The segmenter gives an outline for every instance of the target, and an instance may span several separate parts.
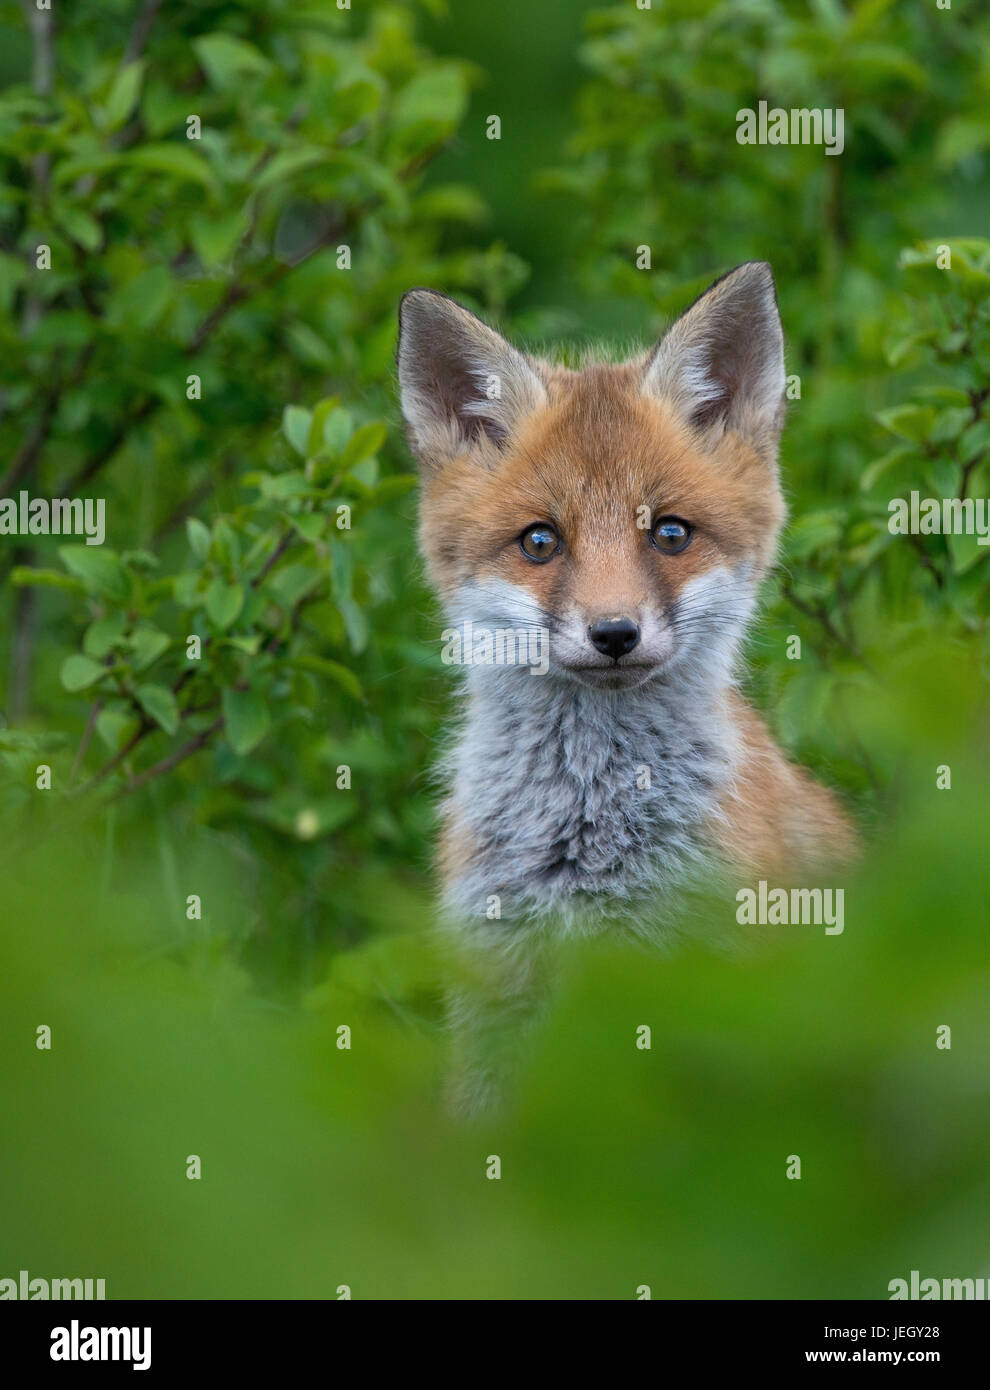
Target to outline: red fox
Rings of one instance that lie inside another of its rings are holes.
[[[650,922],[680,883],[708,867],[747,877],[788,874],[851,858],[855,834],[834,796],[787,760],[736,688],[738,651],[786,516],[776,460],[784,413],[783,338],[771,266],[750,261],[716,281],[648,352],[617,366],[595,361],[575,371],[523,354],[455,301],[428,289],[411,289],[401,301],[398,369],[403,415],[422,473],[420,548],[451,623],[470,633],[541,633],[547,644],[542,666],[485,657],[466,666],[466,712],[452,752],[440,858],[447,906],[459,921],[561,922],[570,927],[619,918]]]

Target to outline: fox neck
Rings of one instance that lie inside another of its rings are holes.
[[[447,905],[460,920],[550,917],[576,927],[608,916],[620,903],[626,916],[639,899],[655,915],[658,894],[685,880],[703,847],[705,825],[713,815],[736,761],[736,737],[726,704],[728,673],[713,683],[712,672],[616,692],[592,689],[551,676],[534,676],[524,669],[488,668],[468,672],[466,715],[453,753],[447,811],[455,837],[472,848],[448,886]]]

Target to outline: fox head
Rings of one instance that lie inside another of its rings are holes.
[[[420,540],[428,571],[452,619],[490,629],[540,630],[549,633],[549,676],[605,690],[623,690],[692,671],[728,677],[762,577],[771,562],[785,511],[777,469],[777,448],[784,412],[783,340],[771,268],[751,261],[712,284],[650,351],[619,365],[593,364],[573,371],[523,353],[454,301],[429,289],[411,289],[401,300],[398,369],[403,413],[422,474]]]

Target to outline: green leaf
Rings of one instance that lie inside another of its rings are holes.
[[[181,181],[196,182],[211,190],[215,181],[211,169],[203,157],[183,144],[175,142],[161,142],[140,146],[119,157],[121,162],[132,167],[155,173],[167,174]]]
[[[932,336],[929,332],[915,332],[908,336],[887,345],[885,352],[888,363],[893,367],[901,366],[912,353]]]
[[[969,409],[957,407],[951,407],[939,412],[928,438],[934,443],[943,443],[956,439],[972,420],[972,413]]]
[[[264,737],[270,726],[270,716],[266,702],[258,692],[249,690],[244,691],[227,688],[222,693],[222,704],[227,739],[236,754],[243,755],[251,751]]]
[[[934,424],[936,413],[932,407],[908,404],[895,407],[878,412],[876,418],[888,431],[918,443],[926,439]]]
[[[159,265],[148,268],[126,283],[114,289],[107,301],[106,318],[108,324],[112,327],[133,332],[150,328],[162,314],[172,299],[174,287],[171,275],[165,266]]]
[[[379,998],[392,1000],[407,998],[430,988],[436,971],[435,948],[425,932],[418,935],[403,933],[378,938],[353,950],[339,952],[332,958],[328,982],[305,997],[304,1006],[311,1009],[320,1009],[328,998],[338,999],[341,991],[365,999]]]
[[[322,576],[318,570],[311,565],[299,564],[291,564],[281,568],[268,578],[265,588],[276,597],[283,607],[290,608],[319,582]]]
[[[969,116],[960,116],[949,120],[941,128],[936,146],[935,161],[940,168],[949,168],[970,155],[990,148],[990,121]]]
[[[128,64],[117,72],[112,84],[106,101],[103,107],[104,129],[114,131],[123,125],[130,116],[139,98],[146,64],[142,59]]]
[[[369,633],[366,615],[351,596],[341,596],[335,600],[344,622],[345,628],[352,651],[357,655],[363,651],[367,644]]]
[[[304,457],[306,457],[310,429],[312,421],[312,413],[298,406],[291,405],[284,408],[282,426],[286,438],[295,451]]]
[[[386,426],[380,422],[373,422],[359,427],[351,437],[344,449],[341,462],[346,470],[376,454],[384,442],[387,434]]]
[[[255,633],[246,636],[238,635],[231,636],[220,640],[222,644],[253,656],[257,655],[262,639],[262,633]]]
[[[379,475],[379,466],[377,457],[364,458],[361,462],[353,465],[349,471],[349,478],[357,482],[370,491],[377,484]]]
[[[382,504],[406,495],[416,488],[419,480],[416,474],[399,474],[387,477],[378,484],[374,492],[374,500],[376,504]]]
[[[956,494],[959,484],[959,470],[958,465],[954,460],[947,458],[938,458],[926,462],[924,474],[932,489],[939,496],[950,497]]]
[[[334,355],[323,338],[305,323],[295,322],[289,324],[285,330],[286,341],[302,363],[323,371],[336,366]]]
[[[64,688],[71,692],[78,692],[96,683],[106,673],[106,667],[86,655],[72,654],[64,660],[60,669],[60,679]]]
[[[220,564],[227,567],[235,567],[239,564],[240,556],[240,540],[236,529],[227,518],[222,517],[214,524],[212,541],[213,551]]]
[[[789,526],[787,536],[787,554],[792,559],[804,559],[823,548],[831,549],[837,545],[841,530],[841,520],[837,512],[809,512],[798,518]]]
[[[236,619],[240,613],[244,602],[244,592],[241,584],[229,584],[219,578],[214,580],[207,591],[205,603],[207,614],[214,626],[225,631]]]
[[[204,562],[209,554],[212,539],[210,530],[202,521],[194,517],[188,517],[186,523],[186,531],[190,547],[196,559]]]
[[[126,575],[115,552],[102,548],[83,545],[70,545],[59,548],[59,555],[68,570],[84,582],[88,589],[119,599],[127,599],[130,587]]]
[[[969,462],[990,447],[990,420],[978,420],[967,428],[960,439],[958,448],[960,457],[964,462]]]
[[[69,204],[57,204],[54,213],[56,223],[69,237],[86,251],[92,253],[98,250],[102,242],[102,231],[98,221],[82,209]]]
[[[269,61],[255,46],[244,40],[229,34],[219,32],[206,35],[194,40],[192,46],[212,85],[222,91],[235,91],[245,79],[266,76],[271,67]]]
[[[302,145],[281,151],[272,158],[253,184],[254,191],[259,192],[270,186],[288,179],[301,170],[327,163],[332,152],[322,147]]]
[[[139,548],[124,551],[121,556],[122,564],[135,570],[140,570],[148,574],[160,567],[159,557],[147,549]]]
[[[317,512],[305,512],[293,517],[292,522],[299,534],[309,543],[315,543],[323,534],[326,528],[327,520],[325,516]]]
[[[122,613],[115,613],[101,619],[96,620],[87,628],[83,638],[83,649],[86,654],[97,659],[107,656],[115,644],[122,640],[126,624],[126,616]]]
[[[179,725],[179,710],[173,693],[166,686],[155,684],[141,684],[135,692],[137,701],[144,712],[168,734],[175,734]]]
[[[341,406],[327,414],[323,429],[323,435],[325,446],[335,453],[341,453],[345,448],[353,432],[352,419],[349,411]]]
[[[15,566],[10,573],[10,583],[15,587],[49,587],[75,594],[85,594],[87,590],[82,581],[59,571],[44,569],[36,569],[26,566]]]
[[[419,222],[432,218],[475,225],[483,223],[488,215],[488,208],[484,199],[478,191],[469,185],[459,184],[447,184],[429,189],[418,197],[415,204],[417,218]]]
[[[143,623],[138,626],[130,636],[130,641],[132,652],[132,664],[135,670],[142,671],[155,662],[171,645],[170,637],[152,624]]]
[[[265,499],[286,500],[294,497],[311,496],[314,491],[312,484],[303,472],[297,470],[276,474],[262,474],[259,480],[259,488]]]
[[[172,582],[172,588],[176,600],[183,608],[194,608],[200,601],[200,594],[199,585],[201,574],[197,571],[187,571],[175,576]]]
[[[982,544],[978,535],[962,533],[950,533],[947,539],[954,572],[958,575],[963,575],[990,554],[990,545]]]
[[[467,103],[467,89],[463,71],[452,65],[438,66],[417,73],[398,94],[394,104],[393,115],[396,126],[400,128],[424,122],[435,122],[446,125],[456,125],[462,119]]]
[[[229,261],[239,243],[247,225],[247,219],[242,209],[238,209],[225,216],[201,216],[190,219],[189,225],[190,237],[194,248],[202,264],[210,269]]]
[[[316,455],[325,443],[324,429],[325,423],[328,418],[338,407],[340,403],[339,397],[334,396],[321,399],[314,408],[307,446],[307,455]]]
[[[137,731],[139,726],[138,720],[133,716],[120,711],[103,709],[99,714],[96,725],[97,733],[109,752],[113,754],[119,752]]]
[[[776,725],[787,744],[796,744],[816,735],[826,721],[826,710],[836,680],[826,672],[816,669],[797,673],[786,682],[775,712]]]
[[[917,459],[917,451],[913,445],[905,443],[896,445],[884,455],[872,461],[864,470],[860,480],[861,490],[865,492],[870,490],[882,476],[899,463],[909,460],[915,463]]]
[[[324,676],[332,680],[352,698],[360,702],[363,698],[361,687],[357,678],[351,670],[340,663],[313,655],[305,654],[292,660],[288,664],[294,668]]]

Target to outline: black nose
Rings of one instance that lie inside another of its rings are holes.
[[[616,660],[634,649],[640,638],[640,629],[629,617],[614,617],[596,621],[588,630],[589,638],[597,650]]]

